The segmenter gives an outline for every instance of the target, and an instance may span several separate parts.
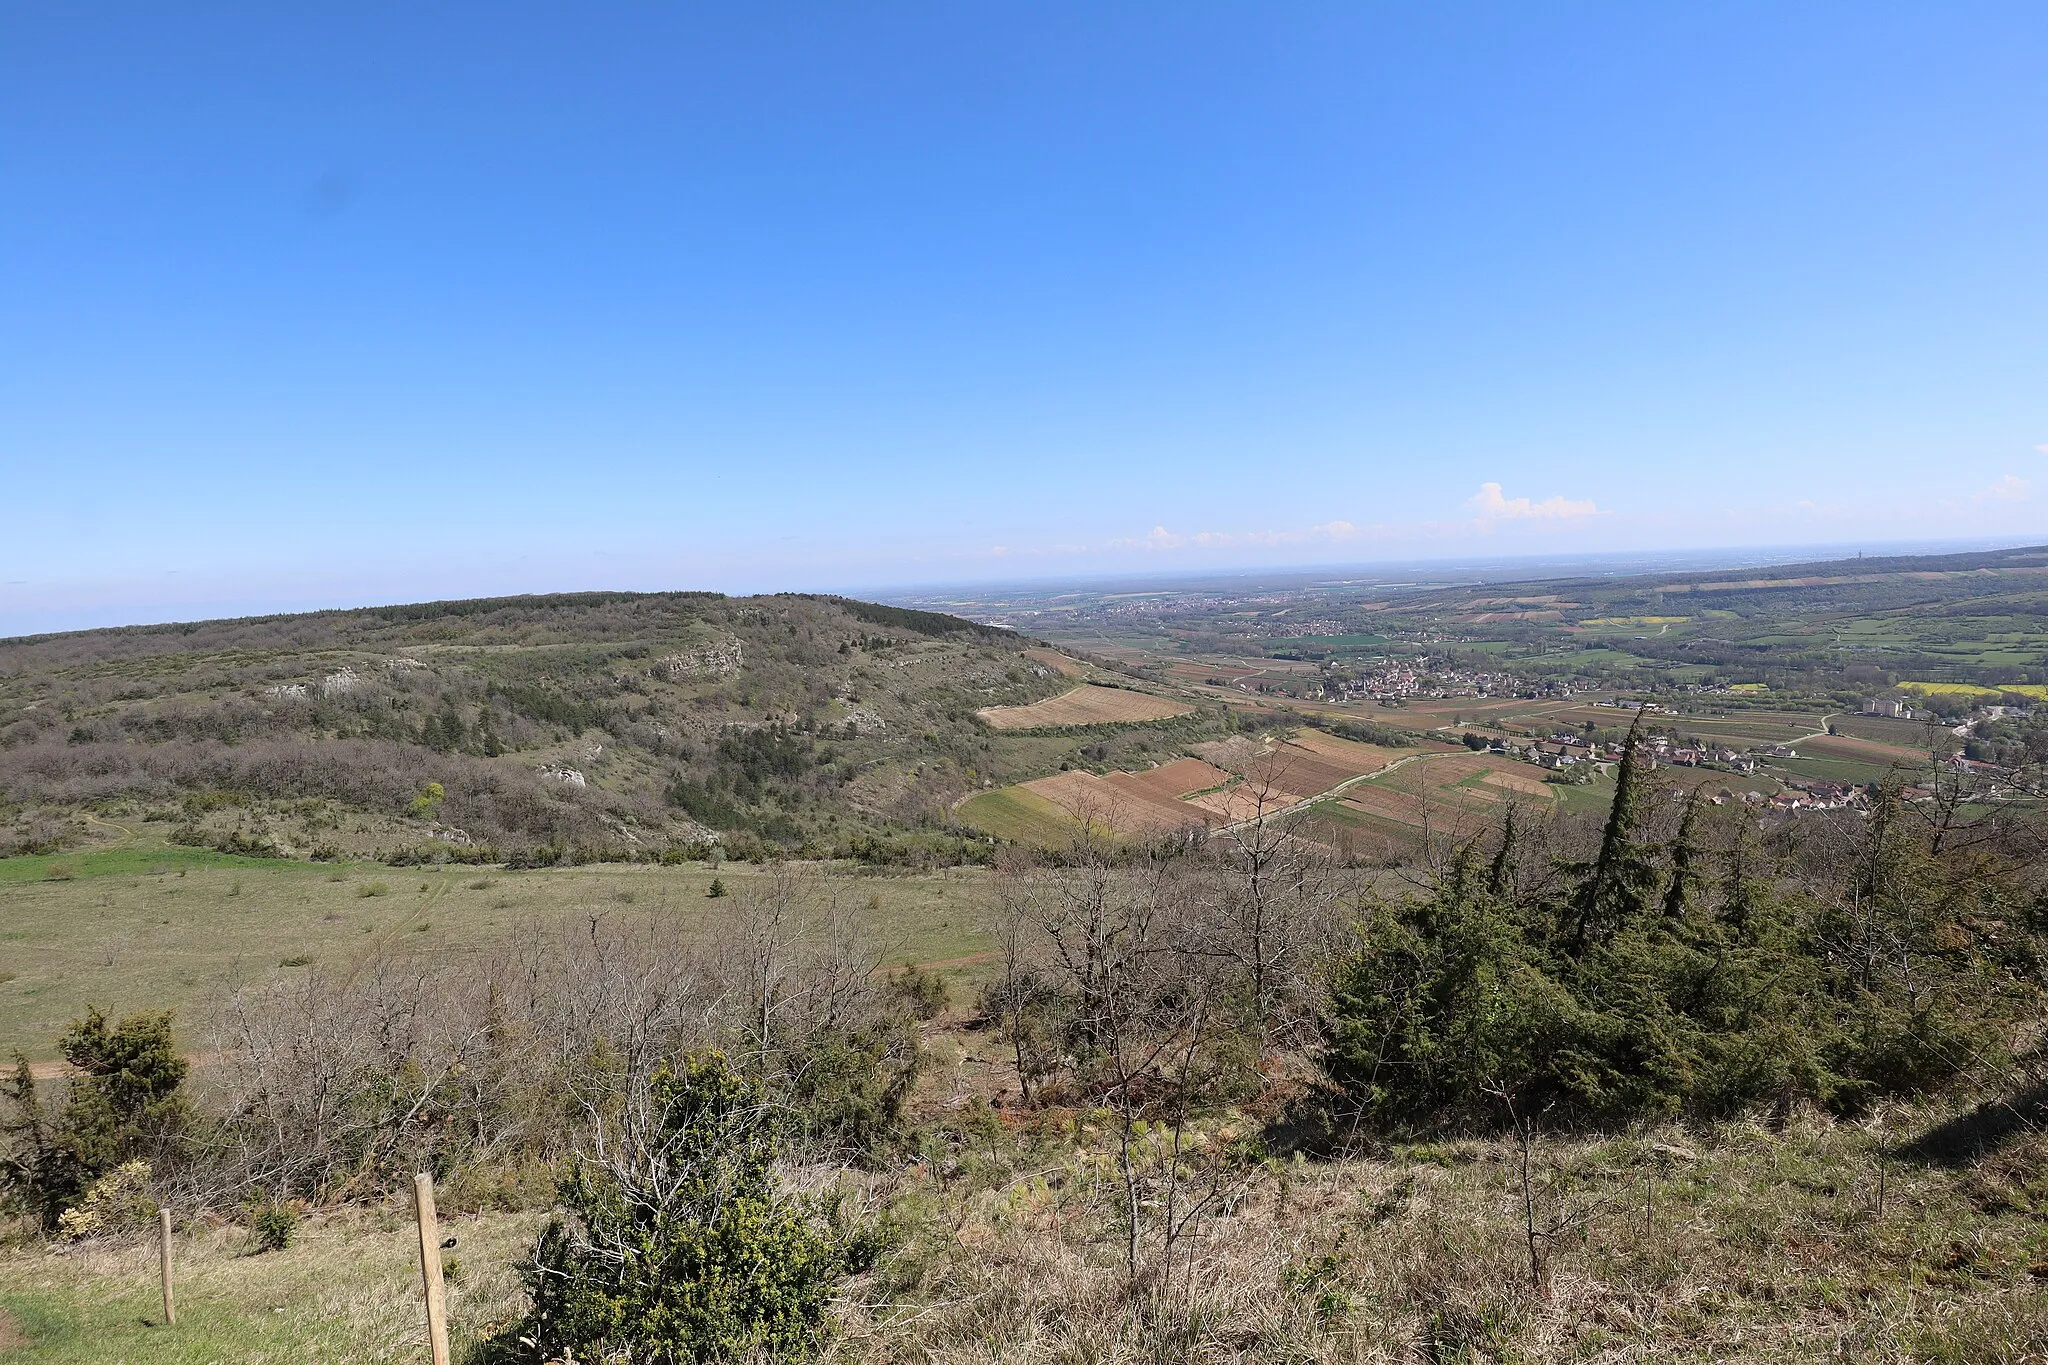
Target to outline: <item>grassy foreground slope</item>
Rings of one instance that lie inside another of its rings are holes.
[[[1196,1241],[1196,1324],[1179,1358],[1207,1361],[2037,1361],[2048,1351],[2048,1189],[2044,1137],[2023,1129],[1977,1161],[1950,1161],[1940,1140],[1964,1127],[1931,1110],[1898,1109],[1853,1126],[1806,1119],[1778,1131],[1748,1121],[1595,1140],[1539,1140],[1530,1165],[1546,1247],[1547,1290],[1532,1287],[1520,1208],[1521,1152],[1511,1142],[1459,1141],[1393,1147],[1377,1157],[1269,1167]],[[917,1166],[866,1179],[868,1196],[892,1198],[905,1222],[899,1252],[841,1296],[830,1360],[1099,1359],[1126,1327],[1105,1163],[1085,1117],[1035,1137],[993,1141],[960,1118]],[[180,1324],[160,1325],[153,1252],[144,1242],[0,1249],[0,1305],[20,1346],[6,1358],[26,1362],[403,1361],[422,1358],[415,1255],[404,1210],[395,1204],[316,1217],[287,1251],[249,1256],[244,1230],[210,1223],[181,1229]],[[514,1270],[539,1216],[467,1211],[457,1201],[445,1225],[458,1239],[450,1303],[458,1361],[482,1362],[480,1345],[523,1307]]]

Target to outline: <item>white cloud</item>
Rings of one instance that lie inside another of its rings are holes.
[[[2020,502],[2028,500],[2030,493],[2030,486],[2027,480],[2011,474],[2006,474],[1992,484],[1972,495],[1971,501],[1980,503],[1992,501],[2003,502]]]
[[[2035,451],[2042,454],[2048,454],[2048,444],[2042,444],[2034,447]]]
[[[1596,516],[1600,512],[1593,500],[1570,500],[1558,494],[1538,502],[1527,497],[1506,498],[1499,482],[1485,482],[1473,497],[1467,500],[1466,507],[1471,510],[1482,529],[1489,529],[1498,523],[1520,521],[1565,522]]]

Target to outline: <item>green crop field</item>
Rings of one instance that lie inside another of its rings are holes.
[[[1771,768],[1792,776],[1812,780],[1852,783],[1862,785],[1883,782],[1895,774],[1890,766],[1858,760],[1807,756],[1797,758],[1772,760]]]
[[[1065,810],[1043,797],[1019,787],[1010,787],[982,793],[963,802],[956,810],[958,818],[969,826],[1009,841],[1041,847],[1057,846],[1071,840],[1077,823]]]

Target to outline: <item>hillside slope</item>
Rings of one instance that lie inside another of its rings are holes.
[[[1073,685],[1053,666],[1025,657],[1028,639],[952,617],[829,597],[595,593],[450,602],[73,633],[0,641],[0,853],[47,851],[89,840],[124,822],[166,822],[182,841],[291,855],[541,859],[632,856],[718,839],[733,851],[830,847],[866,836],[945,831],[951,802],[987,776],[1026,775],[1045,760],[989,734],[972,716],[980,707],[1027,704]]]

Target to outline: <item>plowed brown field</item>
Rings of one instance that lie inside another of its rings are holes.
[[[1021,784],[1023,789],[1045,799],[1067,811],[1078,821],[1084,820],[1124,836],[1161,833],[1205,822],[1202,812],[1177,802],[1152,798],[1124,789],[1108,780],[1076,769]]]
[[[1058,696],[1023,706],[986,708],[975,713],[992,727],[1001,730],[1157,721],[1189,713],[1193,708],[1183,703],[1146,693],[1085,684]]]
[[[1866,739],[1836,735],[1800,741],[1796,747],[1799,754],[1819,758],[1844,759],[1870,763],[1887,764],[1897,763],[1909,767],[1924,767],[1928,759],[1927,751]]]
[[[1111,774],[1105,779],[1124,789],[1155,799],[1176,800],[1183,796],[1221,786],[1230,780],[1231,774],[1197,758],[1182,758],[1146,771]]]

